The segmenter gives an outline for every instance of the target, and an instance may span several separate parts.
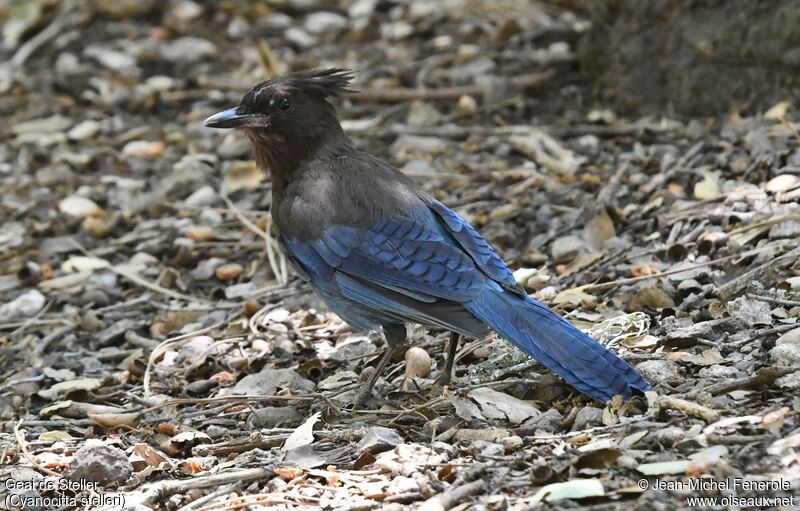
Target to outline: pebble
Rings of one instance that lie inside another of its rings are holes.
[[[65,214],[73,217],[82,218],[101,215],[103,211],[95,202],[87,198],[73,195],[65,198],[60,201],[58,206],[60,211]]]
[[[141,16],[150,12],[156,4],[156,0],[91,0],[90,5],[92,9],[95,13],[115,18],[126,19]]]
[[[216,268],[215,272],[216,276],[219,280],[224,281],[232,280],[238,277],[242,274],[244,270],[243,266],[237,263],[230,263],[228,264],[224,264]]]
[[[50,117],[30,120],[17,123],[11,127],[11,133],[18,135],[31,133],[40,134],[46,134],[59,133],[64,131],[71,126],[73,121],[61,115],[55,115]]]
[[[558,237],[552,244],[550,252],[554,262],[559,263],[569,262],[575,258],[584,249],[585,243],[580,237],[572,235]]]
[[[247,425],[253,429],[283,427],[290,427],[295,425],[302,421],[304,417],[294,407],[288,406],[282,407],[266,407],[258,409],[248,416],[247,421]]]
[[[99,122],[92,120],[85,120],[76,125],[68,131],[67,136],[70,140],[84,140],[94,137],[99,131],[101,126]]]
[[[402,172],[410,175],[421,174],[435,173],[436,169],[428,162],[424,160],[417,159],[413,159],[408,161],[401,169]]]
[[[43,294],[36,289],[32,289],[19,296],[15,299],[1,306],[0,307],[0,320],[5,321],[16,318],[25,319],[35,316],[44,306],[45,302],[45,298]]]
[[[232,395],[273,395],[280,389],[288,389],[300,392],[313,392],[316,384],[302,377],[292,369],[264,369],[257,373],[248,375],[243,378],[233,387],[229,389],[225,389],[219,394]]]
[[[355,0],[348,8],[348,16],[352,19],[362,18],[371,16],[374,12],[377,6],[378,2],[377,0]]]
[[[127,143],[123,149],[123,154],[144,159],[154,159],[159,158],[163,154],[165,147],[165,143],[162,141],[153,141],[135,140]]]
[[[319,35],[335,35],[347,28],[348,24],[347,18],[339,14],[332,12],[323,11],[321,12],[315,12],[308,15],[305,20],[304,25],[305,30],[312,34]]]
[[[460,114],[466,115],[470,115],[476,112],[478,108],[478,104],[476,100],[473,96],[467,95],[463,95],[459,98],[457,106]]]
[[[647,360],[636,365],[636,369],[642,376],[646,380],[652,384],[668,383],[680,379],[679,366],[673,362],[665,360]]]
[[[790,343],[777,345],[771,349],[769,353],[771,358],[776,365],[788,367],[800,367],[800,344]]]
[[[307,49],[312,47],[317,44],[316,38],[304,30],[296,27],[291,27],[285,31],[284,37],[287,41],[297,46],[302,49]]]
[[[789,344],[800,344],[800,326],[788,331],[779,336],[776,341],[776,345]]]
[[[598,408],[590,407],[583,407],[578,412],[575,418],[571,431],[580,431],[592,427],[602,425],[603,417],[603,410]]]
[[[403,443],[404,439],[394,429],[377,426],[368,429],[357,445],[355,451],[357,453],[367,452],[374,454],[387,451]]]
[[[797,187],[800,186],[800,177],[792,174],[781,174],[768,181],[765,186],[765,191],[773,193],[784,192]]]
[[[192,36],[185,36],[159,45],[159,55],[166,61],[185,64],[197,63],[217,54],[217,48],[213,43],[205,39]]]
[[[73,455],[73,459],[64,472],[64,477],[74,481],[89,481],[103,484],[112,483],[124,484],[130,477],[134,469],[124,452],[118,448],[103,444],[99,445],[87,445],[81,448]]]
[[[87,46],[83,53],[83,55],[96,61],[102,66],[110,70],[120,72],[135,72],[138,70],[136,58],[126,52],[115,50],[98,44]]]
[[[194,207],[212,206],[218,203],[220,199],[215,189],[209,185],[205,185],[195,191],[184,201],[187,206]]]

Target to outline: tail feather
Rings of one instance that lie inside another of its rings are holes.
[[[522,297],[497,286],[485,290],[476,298],[465,305],[470,312],[486,323],[498,333],[557,374],[575,388],[596,400],[606,402],[618,394],[627,399],[636,391],[644,392],[650,388],[635,369],[570,323],[543,305],[528,297]]]

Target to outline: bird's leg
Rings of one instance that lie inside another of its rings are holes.
[[[450,383],[456,354],[459,342],[463,336],[452,331],[448,343],[448,352],[446,357],[444,370],[442,372],[437,378],[435,383],[441,386],[446,385]]]
[[[378,379],[381,375],[394,352],[397,346],[403,344],[406,340],[407,333],[404,325],[391,324],[383,326],[384,336],[387,342],[387,349],[379,361],[374,371],[368,379],[364,387],[356,394],[355,405],[363,405],[372,395],[372,390]]]
[[[371,397],[373,388],[388,362],[393,354],[395,347],[391,345],[389,345],[372,373],[369,377],[364,387],[360,390],[356,396],[355,403],[357,405],[362,405]]]

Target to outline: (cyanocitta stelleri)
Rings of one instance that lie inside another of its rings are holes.
[[[343,320],[359,330],[382,330],[389,346],[358,400],[366,399],[392,353],[392,348],[406,341],[406,323],[417,323],[451,330],[449,353],[442,380],[448,381],[459,336],[483,337],[490,327],[585,394],[604,403],[619,394],[626,398],[650,388],[634,368],[545,306],[529,297],[497,254],[468,222],[432,197],[408,177],[380,159],[355,149],[342,128],[328,99],[349,92],[350,72],[338,68],[277,78],[258,84],[244,95],[239,105],[207,118],[204,125],[215,128],[240,128],[252,140],[258,165],[269,172],[273,183],[271,212],[278,240],[293,268]]]

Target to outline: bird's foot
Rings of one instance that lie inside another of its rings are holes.
[[[452,381],[452,375],[449,371],[445,371],[438,376],[434,382],[434,384],[440,387],[449,386]]]
[[[363,408],[370,402],[374,399],[371,388],[365,387],[360,390],[355,396],[353,403],[355,408]]]

